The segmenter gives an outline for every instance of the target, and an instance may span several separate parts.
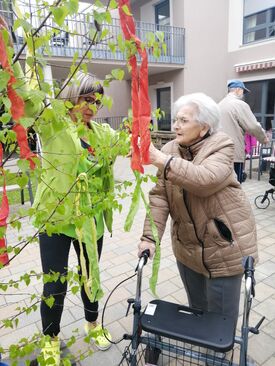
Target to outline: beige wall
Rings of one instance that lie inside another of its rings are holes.
[[[237,51],[233,52],[229,52],[228,55],[226,74],[227,79],[238,78],[243,80],[252,79],[256,80],[261,79],[263,75],[270,76],[275,79],[275,68],[268,70],[256,71],[250,72],[236,73],[234,69],[234,65],[241,63],[248,63],[256,61],[271,59],[275,59],[275,40],[271,41],[260,42],[253,45],[240,47]]]
[[[211,6],[209,6],[209,2],[204,0],[185,0],[184,22],[184,26],[186,30],[186,63],[185,68],[184,91],[185,94],[198,91],[203,92],[214,98],[217,102],[224,93],[225,74],[227,65],[227,41],[228,7],[228,0],[211,0]]]
[[[101,109],[97,116],[100,117],[110,117],[123,116],[127,116],[128,110],[131,106],[131,96],[130,81],[113,81],[109,88],[105,88],[105,95],[112,96],[113,100],[113,106],[110,111],[106,108]]]
[[[244,11],[243,0],[170,0],[171,25],[185,28],[186,36],[185,52],[186,56],[186,61],[183,69],[163,73],[160,66],[160,73],[149,76],[150,94],[153,110],[156,106],[156,89],[167,86],[171,86],[172,103],[181,95],[200,91],[209,95],[218,101],[227,93],[226,83],[228,79],[239,78],[246,81],[275,78],[275,69],[260,71],[236,73],[234,66],[241,63],[248,63],[264,59],[275,58],[275,40],[268,40],[242,46],[243,32],[243,17]],[[154,23],[154,6],[159,0],[138,0],[133,3],[132,9],[136,19]]]

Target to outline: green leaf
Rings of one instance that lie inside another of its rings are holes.
[[[22,172],[26,172],[29,168],[29,163],[28,161],[24,159],[21,159],[17,161],[17,164],[19,168]]]
[[[11,121],[11,114],[9,113],[3,113],[0,118],[0,121],[4,124],[6,124]]]
[[[72,293],[74,294],[78,293],[79,289],[79,286],[73,286],[71,289]]]
[[[74,106],[68,99],[66,102],[65,100],[65,105],[68,109],[72,109]]]
[[[112,17],[110,13],[110,11],[106,11],[105,14],[105,22],[108,24],[112,24]]]
[[[51,7],[51,11],[52,11],[54,17],[54,21],[61,27],[63,26],[64,22],[65,19],[68,14],[68,10],[67,8],[63,6],[64,7],[60,7],[54,8],[56,7]]]
[[[6,88],[8,82],[10,78],[10,77],[9,73],[3,70],[0,70],[0,91],[1,91]]]
[[[154,44],[155,40],[155,34],[153,32],[150,32],[146,33],[146,38],[149,44],[149,46],[152,46]]]
[[[167,47],[166,43],[163,43],[162,46],[164,54],[165,56],[167,53]]]
[[[29,177],[28,179],[28,176],[25,174],[22,175],[18,177],[17,178],[17,184],[22,188],[23,188],[27,185]]]
[[[131,204],[124,226],[124,230],[127,232],[130,231],[131,228],[133,223],[134,218],[138,210],[140,200],[141,190],[141,184],[142,180],[139,173],[135,171],[134,173],[136,177],[136,186],[133,193]]]
[[[53,296],[51,295],[50,297],[46,298],[44,298],[44,301],[49,308],[52,308],[54,304],[55,300]]]
[[[115,53],[116,51],[116,44],[114,42],[110,42],[109,40],[108,45],[108,46],[112,53]]]
[[[79,5],[79,1],[77,0],[69,0],[66,5],[65,5],[68,11],[68,14],[72,15],[77,13],[78,11]]]
[[[30,33],[30,31],[31,31],[33,27],[31,23],[28,22],[24,19],[19,18],[15,20],[13,24],[13,29],[14,31],[21,27],[23,28],[23,29],[26,33]]]
[[[116,9],[118,6],[116,0],[111,0],[109,4],[109,8],[112,9]]]
[[[35,119],[34,118],[26,117],[21,117],[19,121],[21,125],[25,127],[26,128],[27,128],[31,127],[34,123]]]
[[[102,99],[102,104],[108,108],[110,110],[112,107],[113,102],[112,98],[105,95],[104,95]]]
[[[111,73],[115,79],[119,80],[123,80],[125,72],[123,71],[125,70],[119,69],[113,69],[111,72]]]
[[[164,32],[159,31],[155,31],[157,32],[155,33],[157,38],[158,38],[160,42],[164,42]]]
[[[5,107],[9,110],[11,107],[11,103],[9,99],[10,98],[4,97],[3,96],[2,100],[1,100]]]
[[[96,0],[94,5],[99,8],[103,8],[104,7],[103,3],[99,0]]]
[[[141,196],[144,203],[146,209],[146,213],[149,218],[153,237],[156,243],[156,248],[154,257],[153,262],[153,266],[152,273],[151,277],[149,281],[150,288],[153,294],[157,297],[156,291],[156,287],[157,283],[160,264],[161,253],[160,246],[160,241],[158,235],[158,231],[155,223],[152,216],[149,204],[147,202],[143,191],[141,189]]]
[[[133,16],[132,15],[127,5],[126,4],[122,6],[122,9],[125,14],[129,16]]]

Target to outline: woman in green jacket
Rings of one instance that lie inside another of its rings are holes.
[[[47,110],[46,115],[42,113],[38,129],[42,147],[42,174],[34,202],[35,214],[34,224],[40,231],[39,237],[42,266],[44,273],[57,272],[65,276],[67,272],[69,251],[72,242],[78,258],[80,273],[84,279],[81,292],[86,323],[84,328],[99,349],[105,350],[110,347],[111,334],[97,322],[98,312],[98,301],[103,294],[100,284],[98,263],[101,253],[105,226],[111,231],[112,222],[113,190],[114,184],[112,166],[116,156],[120,153],[127,153],[127,144],[118,143],[118,134],[109,125],[95,123],[92,119],[101,105],[101,100],[104,93],[102,85],[90,74],[78,72],[72,82],[65,87],[58,98],[64,100],[67,109],[62,117],[62,110],[64,103],[60,101],[60,107],[58,119],[52,123],[48,123],[48,112],[55,120],[55,109]],[[60,330],[60,323],[67,286],[67,281],[51,281],[44,284],[43,295],[45,299],[54,296],[54,303],[51,308],[43,300],[41,306],[41,312],[43,331],[44,335],[50,335],[51,341],[47,342],[42,350],[43,359],[54,357],[56,365],[60,363],[60,345],[58,337]]]

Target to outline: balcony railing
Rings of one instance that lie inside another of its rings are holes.
[[[73,57],[76,51],[81,58],[90,45],[89,32],[94,26],[93,20],[90,17],[90,22],[87,21],[87,14],[81,13],[74,17],[66,19],[65,23],[69,32],[64,31],[58,32],[53,36],[49,42],[50,48],[50,55],[60,57]],[[185,60],[184,56],[185,40],[185,33],[184,28],[168,26],[161,26],[151,23],[137,21],[136,24],[137,35],[142,41],[146,41],[146,35],[149,31],[155,34],[158,31],[163,32],[167,50],[166,54],[162,54],[159,58],[155,58],[152,49],[148,49],[148,58],[149,62],[158,63],[184,64]],[[91,46],[92,55],[93,59],[116,61],[125,61],[125,55],[118,50],[112,52],[108,46],[108,42],[116,43],[117,36],[122,33],[120,25],[119,19],[113,19],[111,24],[102,24],[102,30],[107,28],[108,32],[106,38]],[[17,50],[21,47],[23,40],[22,34],[16,31],[13,35],[15,46]],[[34,29],[38,28],[43,18],[33,15],[37,12],[32,13],[31,23]],[[0,11],[8,20],[11,25],[13,21],[12,9],[6,10],[0,7]],[[45,26],[53,33],[53,28],[57,27],[49,19]],[[42,54],[46,55],[46,50],[39,50]],[[41,33],[46,32],[42,30]]]
[[[106,123],[110,125],[113,129],[117,130],[121,128],[122,128],[123,120],[123,119],[127,117],[123,116],[114,116],[112,117],[97,117],[93,119],[95,121],[99,123]]]

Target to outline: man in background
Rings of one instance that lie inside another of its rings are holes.
[[[250,91],[245,86],[243,82],[239,80],[232,80],[227,83],[228,89],[228,94],[219,104],[221,115],[221,129],[231,137],[235,145],[234,162],[234,169],[237,175],[238,182],[242,183],[243,179],[243,172],[245,157],[245,147],[244,136],[245,132],[255,137],[260,143],[264,144],[268,143],[268,139],[264,130],[256,119],[248,104],[243,101],[244,94]]]

